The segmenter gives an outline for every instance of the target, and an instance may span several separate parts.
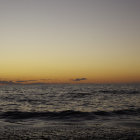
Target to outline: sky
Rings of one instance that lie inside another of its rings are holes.
[[[32,82],[59,83],[107,83],[130,82],[140,82],[140,7],[140,0],[0,0],[0,83],[28,83]]]

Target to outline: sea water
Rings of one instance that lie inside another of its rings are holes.
[[[45,84],[41,85],[0,85],[0,123],[2,127],[11,126],[17,126],[34,128],[39,127],[41,128],[49,126],[49,127],[58,126],[79,126],[83,127],[90,126],[97,124],[109,123],[116,122],[119,124],[120,121],[127,124],[134,122],[131,126],[136,127],[140,120],[140,84]]]
[[[8,119],[20,119],[29,118],[29,119],[33,118],[47,120],[59,120],[63,121],[63,119],[71,120],[73,118],[78,120],[83,119],[89,118],[94,120],[96,116],[107,116],[128,115],[139,115],[140,111],[140,86],[137,84],[114,84],[116,85],[110,84],[101,85],[99,84],[81,84],[77,85],[67,84],[50,84],[46,85],[10,85],[0,86],[0,118],[5,118],[8,122]]]

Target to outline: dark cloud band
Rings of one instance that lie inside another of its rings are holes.
[[[73,79],[72,81],[77,81],[75,82],[79,81],[83,81],[88,79],[86,78],[75,78],[77,79]]]

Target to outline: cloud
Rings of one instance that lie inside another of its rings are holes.
[[[11,81],[0,81],[0,84],[5,84],[3,85],[8,84],[8,85],[17,84],[15,82]]]
[[[46,81],[51,80],[53,79],[41,79],[39,80]]]
[[[19,84],[17,85],[22,84],[23,84],[27,82],[28,83],[29,82],[33,82],[38,80],[26,80],[12,81],[6,81],[0,80],[0,85],[12,85],[17,84],[15,85]]]
[[[26,80],[22,81],[15,81],[18,83],[29,82],[38,81],[36,80]]]
[[[35,81],[39,81],[37,80],[25,80],[28,81],[32,81],[30,82]]]
[[[15,81],[19,83],[25,82],[27,81]]]
[[[77,81],[75,82],[87,80],[87,78],[75,78],[77,79],[72,79],[72,81]]]

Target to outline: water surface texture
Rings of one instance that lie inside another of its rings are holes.
[[[1,126],[6,127],[10,126],[17,127],[21,127],[42,128],[47,127],[51,128],[59,126],[63,126],[68,127],[72,126],[76,127],[80,126],[80,128],[85,128],[89,127],[92,131],[91,127],[100,125],[105,126],[111,126],[115,125],[115,127],[120,126],[126,128],[132,127],[139,131],[140,125],[140,85],[138,84],[91,84],[57,84],[50,84],[48,85],[8,85],[0,86],[0,120]]]

